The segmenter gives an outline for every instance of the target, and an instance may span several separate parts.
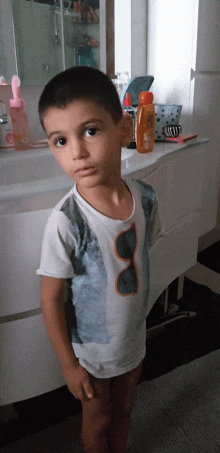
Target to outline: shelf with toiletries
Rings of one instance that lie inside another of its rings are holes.
[[[68,2],[64,2],[65,12],[64,10],[64,15],[66,16],[70,16],[73,23],[82,23],[88,25],[88,24],[97,23],[99,22],[99,17],[97,14],[96,10],[99,9],[99,0],[89,1],[90,2],[84,1],[75,1],[69,0]],[[57,1],[53,6],[56,14],[61,14],[59,1]]]
[[[86,65],[94,67],[100,67],[100,35],[99,24],[95,23],[88,24],[82,23],[75,23],[73,24],[69,23],[66,27],[66,48],[65,52],[66,58],[66,68],[73,66]]]
[[[65,53],[65,62],[66,68],[73,66],[83,65],[100,68],[100,8],[99,1],[93,2],[69,1],[67,8],[64,9],[63,18],[64,16],[64,31]],[[61,11],[59,7],[55,7],[55,12],[61,15]]]

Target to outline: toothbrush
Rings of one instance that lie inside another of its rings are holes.
[[[14,75],[12,78],[11,87],[12,87],[13,99],[15,102],[15,104],[17,100],[20,99],[20,80],[18,76]]]
[[[7,85],[6,81],[5,80],[4,76],[1,76],[0,79],[0,85]]]

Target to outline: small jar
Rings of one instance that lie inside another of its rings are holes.
[[[11,151],[15,150],[14,145],[14,141],[12,128],[12,124],[10,116],[7,114],[5,105],[4,101],[0,100],[0,148],[3,150],[7,151]]]

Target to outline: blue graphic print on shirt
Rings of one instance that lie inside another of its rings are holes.
[[[77,325],[71,327],[72,342],[79,343],[86,343],[93,342],[106,345],[109,341],[109,336],[106,325],[106,294],[107,276],[97,238],[82,216],[75,200],[72,197],[67,199],[61,209],[71,222],[73,227],[76,240],[76,247],[70,258],[74,270],[75,276],[67,281],[70,286],[69,290],[72,297],[72,302],[74,306]]]
[[[145,229],[146,233],[145,236],[145,240],[142,252],[142,272],[144,276],[144,280],[145,282],[144,286],[143,303],[138,325],[137,326],[137,331],[141,327],[146,318],[147,303],[149,294],[150,277],[149,260],[148,249],[150,238],[150,231],[151,233],[150,223],[152,211],[155,204],[156,198],[156,194],[151,186],[141,181],[137,180],[133,180],[134,183],[137,183],[141,192],[141,201],[145,217]]]

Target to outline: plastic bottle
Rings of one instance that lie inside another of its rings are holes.
[[[125,94],[123,110],[127,112],[132,116],[133,124],[133,135],[131,143],[126,147],[130,149],[135,149],[136,147],[135,132],[136,116],[136,112],[134,108],[132,106],[130,95],[127,91]]]
[[[137,128],[136,137],[137,151],[140,153],[148,153],[152,152],[154,148],[155,138],[155,107],[153,103],[153,93],[148,91],[142,91],[139,96],[140,103],[138,107],[137,114]]]
[[[24,100],[20,98],[20,80],[18,76],[13,76],[12,79],[12,84],[11,82],[12,87],[13,99],[10,99],[10,114],[12,122],[12,126],[14,139],[14,145],[16,150],[22,150],[29,149],[29,129],[28,118],[25,111],[25,105]]]
[[[6,109],[4,101],[0,100],[0,148],[1,148],[6,151],[14,150],[14,141],[13,136],[11,119],[9,115],[7,115]]]

